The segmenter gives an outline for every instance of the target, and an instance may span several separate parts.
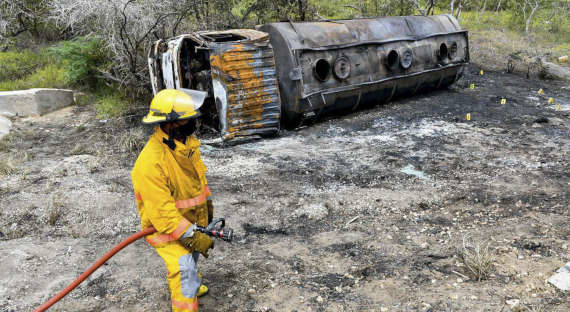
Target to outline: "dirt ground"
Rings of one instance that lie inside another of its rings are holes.
[[[556,289],[545,280],[570,259],[570,87],[567,83],[531,80],[498,72],[487,72],[481,77],[478,67],[470,65],[465,76],[454,87],[391,102],[340,117],[329,117],[295,131],[283,131],[282,136],[225,147],[207,138],[201,148],[215,202],[217,216],[227,217],[227,225],[235,229],[236,239],[231,244],[218,241],[209,259],[199,262],[211,294],[198,300],[202,311],[570,311],[570,295]],[[136,127],[135,117],[104,121],[97,119],[91,107],[73,107],[38,118],[16,119],[13,133],[3,140],[3,157],[10,157],[17,170],[0,178],[0,311],[31,311],[67,285],[112,246],[140,229],[129,175],[138,149],[149,132]],[[53,307],[51,311],[169,311],[170,304],[162,259],[142,240],[123,250],[67,297]],[[487,247],[493,263],[485,280],[478,281],[465,265],[461,257],[463,245]]]

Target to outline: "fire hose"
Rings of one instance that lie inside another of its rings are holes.
[[[65,296],[74,289],[109,259],[124,248],[140,238],[150,235],[156,232],[154,226],[140,231],[130,236],[122,241],[110,250],[92,265],[75,280],[64,289],[34,311],[35,312],[41,312],[45,311]],[[214,220],[206,227],[197,226],[195,230],[212,236],[226,241],[231,242],[233,235],[233,230],[229,228],[225,228],[225,218],[219,218]],[[221,222],[221,227],[216,227],[216,224]]]

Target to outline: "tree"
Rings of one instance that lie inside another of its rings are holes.
[[[363,4],[360,0],[358,5],[352,4],[348,4],[343,6],[349,8],[350,8],[358,12],[357,18],[362,18],[363,16]]]
[[[52,0],[51,7],[51,18],[62,27],[71,29],[75,35],[93,36],[100,39],[105,45],[110,54],[112,65],[111,71],[100,71],[101,76],[120,83],[128,87],[140,87],[148,85],[148,78],[146,53],[150,43],[156,39],[175,35],[177,31],[181,30],[181,24],[194,6],[195,2],[170,0],[161,1],[139,0],[117,0],[113,1],[101,0]]]
[[[413,0],[413,3],[420,14],[424,16],[432,15],[433,14],[433,10],[437,4],[437,0],[426,0],[423,9],[419,2],[419,0]]]
[[[50,1],[44,0],[0,0],[0,43],[6,43],[9,39],[26,33],[32,36],[35,41],[46,40],[62,39],[62,35],[64,34],[64,30],[52,28],[48,20],[49,12],[49,7]]]
[[[461,12],[462,6],[462,0],[451,0],[450,3],[450,14],[458,18]],[[455,7],[455,5],[457,2],[457,7]]]
[[[529,33],[530,23],[533,17],[541,4],[539,0],[524,0],[524,2],[520,5],[522,9],[525,21],[525,31],[527,34]]]

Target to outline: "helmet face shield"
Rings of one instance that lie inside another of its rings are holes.
[[[187,94],[192,100],[192,102],[196,111],[202,106],[207,95],[207,92],[203,91],[194,90],[190,89],[180,88],[179,90]]]
[[[156,94],[151,103],[149,113],[143,118],[142,122],[146,124],[153,124],[157,123],[196,118],[200,115],[198,110],[202,105],[207,94],[206,92],[184,89],[184,91],[173,89],[164,89]]]

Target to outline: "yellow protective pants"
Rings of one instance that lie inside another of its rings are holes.
[[[196,264],[199,256],[199,252],[191,253],[179,243],[176,241],[167,243],[155,247],[157,253],[161,256],[165,263],[167,268],[167,279],[170,290],[172,303],[172,312],[198,312],[198,306],[197,293],[200,287],[201,283]]]

